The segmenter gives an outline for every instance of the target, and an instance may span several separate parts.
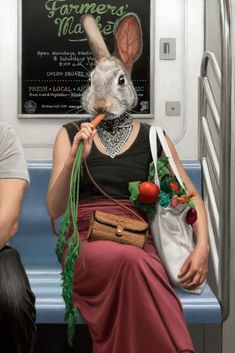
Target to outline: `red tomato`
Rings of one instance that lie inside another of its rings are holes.
[[[171,181],[169,184],[172,189],[175,193],[178,193],[179,191],[179,186],[177,182],[175,182]]]
[[[153,203],[157,201],[160,190],[158,186],[155,183],[147,181],[146,182],[142,182],[139,186],[139,200],[143,203]]]

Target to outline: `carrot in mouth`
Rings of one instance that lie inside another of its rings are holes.
[[[91,123],[94,127],[95,129],[99,123],[105,118],[105,114],[100,114],[96,116],[91,122]]]

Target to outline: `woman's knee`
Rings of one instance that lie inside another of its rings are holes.
[[[124,266],[129,269],[130,268],[131,269],[138,268],[145,260],[147,254],[144,250],[136,246],[131,245],[127,245],[111,242],[113,243],[112,250],[111,252],[110,250],[110,262],[120,266]]]
[[[145,251],[135,246],[121,244],[111,241],[103,241],[98,241],[85,243],[81,252],[80,257],[80,262],[79,270],[83,259],[85,264],[86,269],[92,270],[93,269],[97,269],[101,270],[104,268],[109,268],[110,271],[114,270],[118,267],[123,266],[130,268],[135,268],[143,262],[147,255]]]
[[[138,247],[130,245],[126,245],[121,254],[121,258],[123,263],[124,263],[132,268],[141,266],[143,262],[144,262],[147,255],[145,252],[145,251]]]

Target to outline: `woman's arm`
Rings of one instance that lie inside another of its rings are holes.
[[[84,147],[83,158],[85,158],[89,155],[94,137],[96,133],[96,129],[94,129],[93,125],[89,123],[82,123],[80,131],[76,135],[74,139],[73,145],[71,146],[69,138],[66,129],[62,128],[57,135],[54,147],[53,154],[53,164],[52,173],[49,185],[47,197],[47,203],[48,211],[51,217],[55,219],[62,215],[65,211],[67,206],[69,194],[70,182],[70,178],[72,170],[74,160],[76,156],[77,150],[81,140],[84,140]]]
[[[180,271],[179,280],[181,284],[187,282],[186,289],[192,289],[196,287],[200,284],[205,280],[208,269],[208,255],[209,251],[208,240],[208,229],[207,216],[205,206],[203,201],[192,182],[185,171],[182,165],[176,150],[169,137],[165,136],[167,141],[176,165],[183,182],[185,183],[187,190],[190,195],[193,191],[196,195],[194,199],[195,207],[197,211],[198,217],[197,221],[193,225],[193,229],[196,240],[196,246],[194,250],[185,262]]]

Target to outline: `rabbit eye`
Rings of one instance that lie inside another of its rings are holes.
[[[91,85],[91,79],[92,78],[88,77],[87,82],[88,85]]]
[[[125,78],[124,75],[122,75],[119,77],[118,84],[122,86],[123,85],[124,85],[126,81],[125,82]]]

